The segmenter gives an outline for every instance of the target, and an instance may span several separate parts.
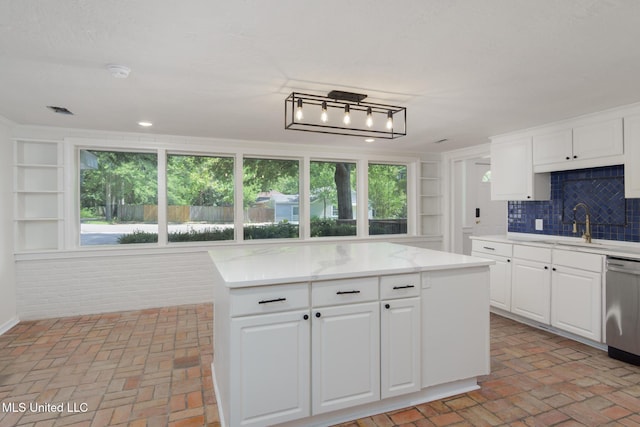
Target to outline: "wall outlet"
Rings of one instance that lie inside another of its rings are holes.
[[[538,231],[542,231],[543,229],[543,219],[535,219],[535,230]]]

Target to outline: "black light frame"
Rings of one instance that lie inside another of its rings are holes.
[[[366,95],[347,92],[333,91],[328,94],[333,96],[321,96],[296,92],[292,92],[285,100],[284,126],[286,130],[294,130],[319,133],[352,136],[368,138],[395,139],[406,135],[406,107],[366,102],[362,102]],[[306,112],[303,121],[296,120],[296,108],[300,99],[304,105],[318,106],[320,112],[324,102],[328,110],[336,109],[344,113],[345,105],[349,105],[349,111],[366,111],[370,108],[373,115],[378,114],[386,122],[389,111],[392,115],[394,124],[392,130],[377,130],[359,126],[352,120],[352,124],[342,126],[330,125],[323,123],[318,115],[317,121]]]

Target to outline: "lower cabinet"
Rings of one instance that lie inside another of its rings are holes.
[[[232,318],[231,323],[230,359],[231,363],[231,377],[236,379],[230,383],[230,394],[231,412],[234,425],[251,426],[260,426],[276,424],[310,415],[310,390],[309,377],[311,356],[310,351],[310,322],[308,310]]]
[[[312,414],[318,414],[378,400],[380,399],[380,333],[379,302],[326,307],[314,309],[312,313]]]
[[[511,312],[536,321],[546,324],[550,324],[551,292],[551,271],[548,264],[541,262],[514,258],[512,264],[512,291]]]
[[[551,324],[555,327],[595,341],[601,341],[602,336],[601,277],[601,273],[554,265],[552,273],[552,299]]]
[[[420,390],[421,386],[421,367],[420,358],[421,352],[420,317],[420,298],[411,298],[388,300],[380,303],[381,317],[381,345],[380,349],[381,355],[381,398],[386,398]]]

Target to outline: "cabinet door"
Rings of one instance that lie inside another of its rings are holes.
[[[624,122],[624,144],[625,166],[624,170],[625,194],[625,198],[640,198],[640,115],[625,117]]]
[[[472,252],[472,256],[475,256],[494,260],[495,264],[490,266],[490,302],[491,306],[504,310],[509,311],[511,310],[511,259],[506,257],[498,256],[477,252]]]
[[[548,200],[550,196],[550,187],[549,174],[533,174],[531,137],[525,137],[516,139],[502,140],[491,143],[491,154],[492,172],[491,195],[492,200]]]
[[[391,300],[381,302],[381,398],[386,398],[420,390],[421,384],[420,361],[421,350],[420,345],[420,297]]]
[[[579,160],[597,158],[623,154],[623,132],[622,119],[619,118],[610,120],[574,127],[573,132],[573,154],[575,159]]]
[[[230,425],[255,426],[267,426],[303,417],[309,416],[310,386],[309,382],[310,368],[310,328],[309,311],[300,311],[235,318],[231,320],[231,344],[230,349],[231,371],[231,406]]]
[[[601,341],[601,324],[602,320],[601,313],[601,274],[562,266],[554,266],[552,273],[552,313],[551,322],[554,327],[597,341]]]
[[[313,309],[312,320],[312,413],[317,414],[379,400],[380,396],[380,319],[378,302],[354,304]]]
[[[517,259],[513,259],[512,266],[512,300],[511,311],[516,314],[532,319],[545,324],[550,324],[550,294],[551,270],[547,264],[532,261]]]
[[[559,131],[533,136],[533,162],[534,166],[547,164],[562,163],[569,161],[573,158],[572,143],[572,129],[564,129]]]

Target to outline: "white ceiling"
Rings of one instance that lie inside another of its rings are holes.
[[[303,1],[299,0],[186,0],[1,0],[0,5],[0,115],[20,124],[301,143],[318,143],[328,147],[349,145],[415,152],[449,150],[487,142],[489,136],[640,101],[640,1],[634,0],[352,0]],[[324,95],[333,89],[369,94],[368,101],[407,106],[408,136],[366,145],[362,138],[322,135],[283,130],[283,99],[292,91]],[[110,63],[125,65],[133,69],[128,79],[114,79],[104,67]],[[76,113],[72,116],[53,114],[46,105],[63,106]],[[155,123],[149,131],[137,126],[140,119]],[[444,137],[450,140],[442,145],[432,143]]]

